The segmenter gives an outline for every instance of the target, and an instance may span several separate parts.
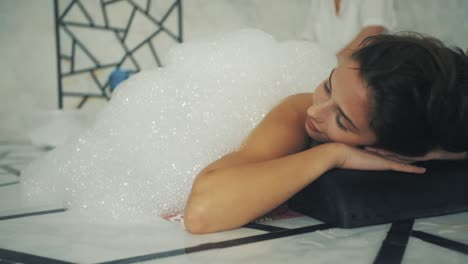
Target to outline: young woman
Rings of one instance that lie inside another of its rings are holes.
[[[364,170],[392,170],[413,173],[424,173],[426,169],[409,164],[414,161],[433,159],[460,159],[466,157],[468,124],[468,56],[458,48],[451,49],[435,39],[414,34],[402,35],[380,35],[367,38],[359,49],[348,59],[332,70],[328,78],[321,83],[314,93],[297,94],[289,97],[273,109],[251,133],[239,150],[228,154],[203,169],[195,179],[185,210],[184,220],[187,230],[193,233],[207,233],[237,228],[263,215],[286,201],[294,194],[329,170],[336,168]]]

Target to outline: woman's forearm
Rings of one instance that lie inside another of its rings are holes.
[[[193,233],[207,233],[237,228],[261,216],[280,205],[292,196],[321,175],[335,166],[333,154],[333,144],[325,144],[295,154],[272,160],[246,164],[215,170],[198,176],[194,183],[185,211],[184,219],[187,229]]]

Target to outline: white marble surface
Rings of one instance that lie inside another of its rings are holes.
[[[193,235],[186,232],[180,222],[171,222],[161,219],[154,219],[153,223],[131,224],[122,224],[94,222],[82,218],[70,211],[0,220],[0,249],[9,250],[75,263],[94,263],[132,258],[174,250],[189,248],[196,246],[269,233],[268,232],[247,228],[241,228],[229,231],[204,235]],[[390,227],[390,223],[362,228],[348,229],[335,228],[236,246],[162,258],[151,258],[145,263],[194,263],[198,264],[223,263],[311,263],[353,263],[360,264],[373,262]],[[416,220],[413,229],[463,243],[468,245],[468,213],[455,214]],[[446,263],[468,263],[467,255],[431,244],[414,237],[410,237],[402,263],[427,263],[431,264]],[[50,204],[35,208],[23,208],[20,199],[20,185],[0,186],[0,217],[61,208],[60,204]],[[24,143],[6,144],[0,144],[0,152],[7,150],[11,157],[22,157],[23,161],[37,157],[46,153],[30,145]],[[290,229],[322,224],[320,221],[305,216],[294,218],[263,222],[263,224]],[[19,178],[15,175],[5,173],[0,175],[0,180],[10,177]],[[4,165],[13,159],[0,160]]]
[[[0,221],[0,248],[33,254],[35,255],[78,263],[93,263],[137,256],[194,246],[202,243],[219,241],[264,233],[263,231],[245,229],[201,236],[196,238],[183,230],[181,223],[171,222],[160,219],[151,224],[125,225],[116,225],[104,223],[86,223],[69,212],[51,214]]]
[[[183,230],[180,224],[157,219],[153,224],[123,225],[88,223],[77,218],[70,212],[67,212],[0,221],[0,248],[56,259],[80,263],[93,263],[134,257],[171,250],[187,248],[206,243],[211,243],[261,234],[266,232],[244,228],[220,233],[204,235],[192,235]],[[372,263],[390,225],[379,225],[354,229],[332,229],[222,249],[218,249],[151,260],[147,263],[286,263],[306,263],[313,259],[315,263]],[[411,237],[402,263],[466,263],[468,256],[424,242],[416,238]],[[313,225],[318,221],[306,217],[289,220],[289,227],[293,227],[296,221],[298,227],[306,223]],[[433,223],[445,218],[447,225],[442,228],[448,228],[453,219],[443,217],[438,220],[417,220]],[[455,241],[467,240],[466,228]],[[468,214],[460,214],[455,216],[466,223]],[[276,220],[267,224],[277,225]]]

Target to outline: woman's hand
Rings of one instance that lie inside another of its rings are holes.
[[[420,161],[435,160],[459,160],[467,158],[467,152],[460,152],[456,153],[454,152],[450,152],[440,149],[435,149],[429,152],[422,156],[415,156],[417,157],[410,156],[406,156],[402,155],[392,152],[381,149],[366,147],[365,149],[370,152],[375,153],[381,156],[398,162],[407,163],[411,163]]]
[[[354,147],[339,143],[329,143],[335,145],[336,159],[335,167],[340,168],[346,169],[363,170],[389,170],[420,174],[424,173],[426,169],[422,167],[415,166],[401,161],[397,159],[388,158],[377,153],[367,150]]]

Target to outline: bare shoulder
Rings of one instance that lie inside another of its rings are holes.
[[[258,162],[278,158],[299,152],[308,148],[310,142],[304,127],[306,116],[306,110],[312,103],[312,93],[304,93],[289,96],[283,100],[268,113],[255,129],[253,129],[249,135],[244,141],[239,150],[228,154],[208,166],[204,171],[210,171],[216,169],[252,162]]]
[[[311,103],[312,94],[297,94],[286,97],[282,102],[272,109],[260,123],[251,133],[245,141],[241,150],[247,151],[255,155],[263,155],[267,158],[275,158],[294,153],[303,150],[304,146],[308,138],[304,126],[306,115],[306,111]]]
[[[283,102],[288,104],[292,106],[295,110],[296,111],[300,113],[305,113],[307,109],[313,102],[313,93],[298,93],[300,94],[295,94],[287,97]]]

